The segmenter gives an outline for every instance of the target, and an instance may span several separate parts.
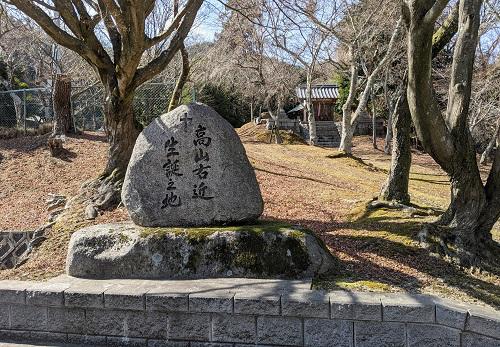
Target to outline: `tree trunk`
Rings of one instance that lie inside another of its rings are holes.
[[[180,49],[182,60],[182,70],[175,87],[169,106],[168,110],[169,112],[176,108],[180,103],[182,97],[182,93],[184,86],[187,81],[190,71],[189,56],[183,42]]]
[[[487,164],[490,155],[496,143],[500,145],[500,117],[497,122],[496,128],[494,133],[484,152],[482,153],[480,161],[480,164],[485,165]],[[499,150],[498,148],[497,151]]]
[[[106,121],[108,132],[108,139],[110,146],[108,160],[104,174],[109,176],[115,171],[119,171],[119,176],[124,176],[129,162],[136,139],[139,134],[139,131],[136,126],[134,118],[132,102],[133,98],[131,94],[125,98],[111,98],[112,100],[106,103],[105,107]]]
[[[354,126],[351,124],[352,112],[352,108],[354,100],[356,94],[358,75],[358,65],[357,60],[354,54],[354,48],[349,46],[349,54],[351,58],[351,66],[350,85],[349,94],[345,103],[342,109],[343,112],[342,123],[341,142],[339,147],[339,151],[343,152],[349,155],[352,153],[352,141],[355,125]]]
[[[384,153],[388,155],[391,151],[391,147],[393,138],[393,114],[396,110],[394,107],[393,99],[389,100],[387,81],[388,81],[389,69],[387,67],[384,82],[384,95],[386,106],[388,110],[387,129],[384,144]]]
[[[71,80],[69,76],[61,74],[57,74],[55,78],[53,93],[54,124],[53,127],[52,137],[60,135],[65,135],[69,133],[75,133],[74,125],[71,113]]]
[[[405,204],[410,203],[410,196],[408,192],[410,168],[411,168],[411,156],[410,135],[412,120],[406,96],[406,92],[398,98],[394,113],[392,117],[392,123],[389,127],[393,127],[394,135],[393,140],[391,165],[388,177],[380,193],[380,199],[387,201],[396,201]]]
[[[308,70],[307,72],[306,89],[306,111],[308,123],[309,131],[309,144],[314,146],[317,142],[316,133],[316,126],[314,110],[312,103],[312,72]]]
[[[90,190],[90,205],[94,208],[100,210],[108,210],[116,207],[121,202],[121,189],[123,181],[134,146],[136,140],[139,134],[139,130],[136,126],[133,110],[133,91],[124,97],[119,97],[106,90],[105,95],[105,103],[104,108],[106,129],[110,146],[108,154],[108,160],[104,171],[97,180],[84,187]]]
[[[393,140],[393,111],[391,106],[389,109],[389,111],[387,123],[387,131],[384,142],[384,152],[385,154],[389,154],[391,152],[391,148]]]
[[[389,124],[385,142],[384,152],[389,154],[390,144],[393,141],[391,166],[388,177],[382,188],[379,198],[382,200],[390,201],[394,200],[407,205],[410,201],[410,196],[408,191],[409,183],[409,177],[411,165],[411,128],[412,122],[407,97],[407,80],[408,70],[404,75],[402,87],[403,88],[402,95],[398,99],[393,112],[389,114]],[[459,6],[457,4],[442,25],[433,35],[432,58],[433,60],[453,37],[458,29]],[[389,104],[387,94],[387,86],[385,82],[384,88],[386,95],[386,103]]]
[[[468,118],[473,69],[479,31],[481,2],[477,0],[460,0],[459,31],[455,46],[446,114],[442,114],[432,89],[432,29],[443,8],[443,3],[427,3],[416,0],[407,0],[403,6],[409,28],[408,37],[408,103],[418,135],[426,150],[448,175],[451,183],[451,202],[447,210],[436,223],[423,230],[420,234],[421,240],[427,242],[440,253],[448,256],[464,267],[481,266],[487,268],[497,268],[499,247],[492,239],[491,229],[500,216],[500,154],[496,155],[492,169],[484,187],[479,172],[474,145],[468,126]]]
[[[372,86],[371,90],[372,118],[372,141],[373,147],[374,149],[378,149],[377,144],[377,133],[376,120],[376,116],[374,100],[375,96],[373,87]]]

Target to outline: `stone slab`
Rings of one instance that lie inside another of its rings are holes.
[[[430,323],[435,322],[435,302],[430,296],[424,295],[413,295],[400,293],[394,294],[385,294],[382,299],[383,315],[383,321],[408,322]]]
[[[222,290],[206,290],[199,292],[191,293],[189,296],[189,312],[202,312],[225,313],[233,313],[233,301],[235,293],[230,291]]]
[[[26,304],[30,305],[49,306],[64,306],[64,291],[70,287],[70,284],[66,283],[52,282],[36,282],[29,285],[26,289]]]
[[[396,322],[382,322],[360,321],[354,321],[354,327],[355,347],[362,347],[385,346],[398,347],[406,347],[406,343],[405,324]]]
[[[257,344],[285,345],[290,346],[301,346],[303,341],[302,340],[303,333],[302,332],[302,323],[301,319],[293,317],[271,317],[263,316],[257,318]]]
[[[299,293],[288,293],[283,295],[281,299],[282,305],[282,316],[308,317],[330,318],[330,307],[329,294],[321,291],[309,291],[311,292]]]
[[[104,307],[104,292],[115,284],[109,283],[80,281],[80,282],[71,283],[68,289],[64,291],[65,306],[73,307],[94,308],[100,308]]]
[[[493,337],[500,340],[500,315],[493,311],[478,308],[474,308],[469,311],[469,316],[466,325],[465,330]]]
[[[132,310],[145,310],[145,297],[149,289],[145,289],[143,285],[133,285],[135,284],[125,285],[120,284],[109,287],[104,293],[104,304],[106,308],[110,308]]]
[[[460,343],[461,337],[460,338],[461,330],[436,325],[426,324],[407,324],[407,333],[408,347],[439,347],[443,346],[452,347],[460,347]]]
[[[31,284],[23,281],[8,281],[0,281],[0,303],[8,303],[25,304],[26,292],[26,288]]]
[[[340,291],[330,292],[331,316],[332,319],[364,320],[377,321],[382,321],[382,305],[381,301],[382,295],[374,293],[360,293]]]
[[[271,294],[266,290],[251,290],[253,291],[240,292],[236,293],[234,299],[234,313],[239,314],[262,315],[280,315],[281,311],[281,294]]]
[[[342,320],[316,319],[304,319],[304,345],[308,347],[353,347],[353,322]]]
[[[216,342],[252,343],[255,343],[256,339],[256,319],[254,316],[240,315],[214,314],[212,318],[212,340]]]

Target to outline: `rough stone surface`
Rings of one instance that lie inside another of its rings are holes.
[[[264,344],[300,346],[302,345],[302,323],[300,319],[292,317],[264,317],[257,317],[257,343]]]
[[[436,305],[436,323],[459,329],[464,329],[465,324],[468,312],[466,308],[461,307],[457,307],[451,306],[451,307],[443,305]]]
[[[6,303],[0,306],[0,341],[9,341],[7,345],[11,342],[30,344],[36,341],[44,345],[50,341],[57,345],[99,345],[169,347],[241,347],[288,346],[371,347],[375,346],[394,347],[500,347],[500,340],[497,336],[500,313],[490,309],[431,297],[402,294],[343,292],[338,291],[326,293],[310,289],[310,281],[294,280],[227,278],[196,280],[135,280],[131,279],[87,280],[63,275],[37,287],[28,282],[15,284],[15,291],[36,292],[34,303],[26,304]],[[427,316],[425,307],[432,306],[433,301],[436,308],[436,321],[428,323],[412,322]],[[64,292],[66,306],[54,306],[53,294],[62,291],[62,284],[71,286]],[[101,296],[98,307],[89,307],[87,298],[83,300],[77,295],[81,291],[83,295]],[[330,317],[342,316],[345,318],[322,318],[327,300],[338,312]],[[379,312],[373,309],[381,306],[402,321],[387,321],[383,310],[381,322]],[[66,291],[72,291],[81,307],[67,306]],[[14,293],[11,284],[0,284],[10,301]],[[404,310],[407,305],[411,310]]]
[[[186,279],[220,277],[283,278],[311,278],[319,274],[335,273],[337,266],[336,260],[317,237],[307,231],[274,223],[261,222],[261,224],[250,226],[179,229],[173,228],[145,228],[129,223],[98,225],[82,229],[73,234],[70,242],[67,260],[67,273],[71,276],[97,279],[116,278],[167,279]]]
[[[283,295],[281,299],[282,305],[282,315],[286,316],[307,317],[329,318],[329,297],[327,293],[318,291],[307,293],[295,293]]]
[[[194,293],[189,296],[189,307],[190,311],[195,312],[201,312],[224,313],[232,313],[233,307],[233,303],[234,293],[224,290],[217,290],[215,291],[205,291],[201,293]]]
[[[212,324],[213,328],[213,340],[220,342],[254,343],[256,338],[256,322],[255,317],[251,316],[228,315],[216,314],[213,318]]]
[[[359,320],[367,320],[382,321],[382,308],[380,296],[374,293],[357,293],[340,291],[330,292],[331,312],[331,318],[336,319]]]
[[[68,334],[68,340],[67,338],[68,343],[80,345],[82,344],[87,345],[91,345],[95,346],[104,345],[106,344],[106,337],[104,336],[82,335],[78,334]]]
[[[484,312],[473,310],[470,314],[469,318],[467,321],[466,328],[465,330],[474,332],[500,339],[500,322],[497,318],[496,320],[493,315],[490,315]]]
[[[43,330],[47,330],[47,307],[38,306],[18,305],[10,305],[10,328],[18,330],[32,330],[36,331]]]
[[[85,334],[85,310],[78,308],[62,308],[48,307],[47,324],[47,330],[53,332],[58,332],[78,334]]]
[[[232,126],[211,108],[203,104],[198,103],[180,107],[156,119],[142,131],[136,142],[126,175],[122,191],[122,199],[132,219],[136,224],[144,226],[194,226],[225,225],[229,223],[239,223],[257,219],[263,211],[263,202],[255,174],[246,155],[243,145]]]
[[[9,306],[7,305],[2,305],[4,306],[0,306],[0,328],[9,328]]]
[[[387,294],[383,300],[382,298],[383,312],[383,319],[387,321],[410,322],[432,323],[435,319],[435,304],[430,297],[423,295],[409,295]]]
[[[278,294],[269,294],[265,291],[251,291],[249,292],[239,293],[235,295],[234,300],[234,313],[239,314],[249,314],[272,315],[280,315],[280,300],[281,296]]]
[[[454,347],[460,347],[460,330],[435,325],[425,324],[407,324],[407,331],[408,347],[439,347],[443,346]]]
[[[354,325],[355,347],[362,347],[384,346],[397,347],[406,347],[405,324],[401,323],[385,322],[363,322],[355,321]]]
[[[500,340],[495,339],[481,335],[473,333],[466,332],[462,334],[462,347],[500,347]]]
[[[9,303],[24,304],[25,302],[26,286],[23,282],[17,281],[0,281],[0,303]]]
[[[304,340],[305,346],[312,347],[353,347],[352,341],[353,331],[353,323],[348,321],[339,320],[317,319],[304,319]]]
[[[196,341],[209,341],[210,337],[211,323],[210,314],[188,314],[178,313],[170,315],[168,330],[168,339],[180,339]]]

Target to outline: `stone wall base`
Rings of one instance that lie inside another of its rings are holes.
[[[460,304],[429,296],[418,295],[312,291],[307,289],[309,283],[297,281],[234,279],[184,281],[97,281],[62,278],[56,281],[41,283],[6,281],[0,282],[0,341],[39,342],[59,344],[85,344],[95,346],[189,346],[193,347],[210,346],[226,347],[261,346],[317,346],[346,347],[387,346],[416,347],[421,346],[500,347],[500,317],[498,312]]]

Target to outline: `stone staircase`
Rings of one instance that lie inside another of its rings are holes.
[[[316,126],[317,146],[324,147],[335,148],[339,147],[341,138],[339,130],[335,122],[331,121],[316,121]]]

